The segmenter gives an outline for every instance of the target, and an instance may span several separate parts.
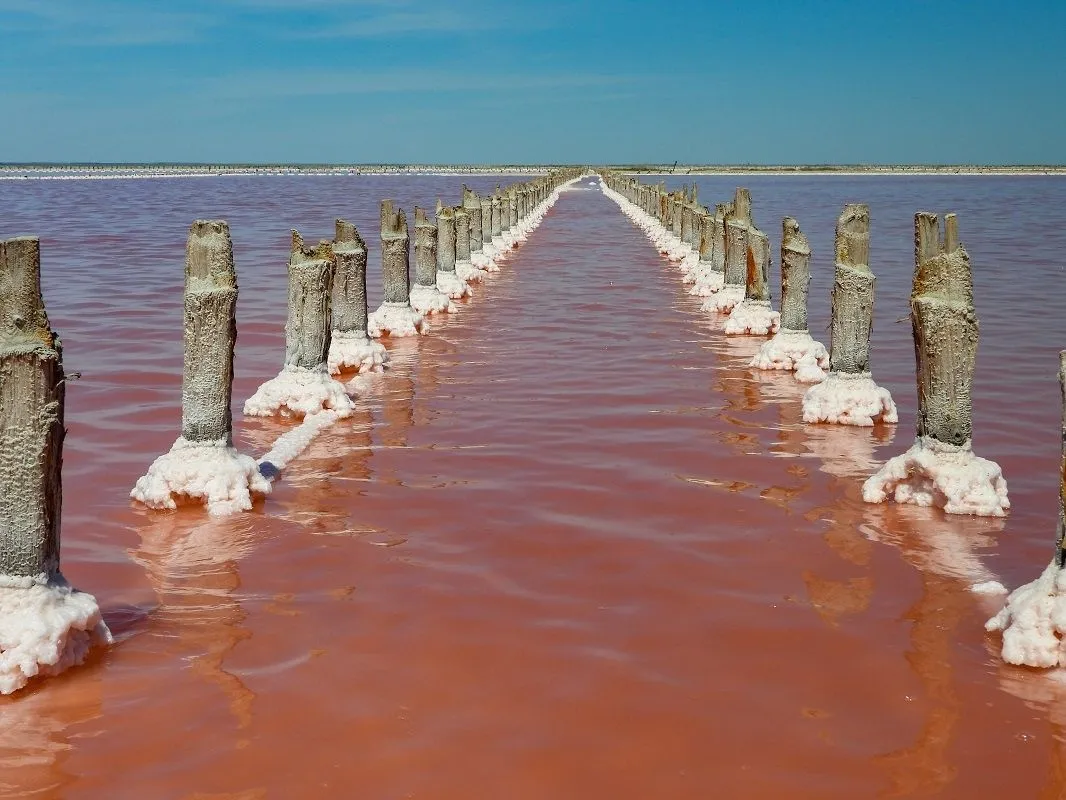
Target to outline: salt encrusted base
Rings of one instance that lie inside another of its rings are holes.
[[[683,283],[688,283],[693,282],[687,278],[691,272],[699,266],[699,255],[697,251],[690,249],[678,264],[679,269],[684,272]]]
[[[722,289],[708,297],[702,305],[701,310],[705,312],[722,313],[730,313],[745,297],[745,287],[741,285],[731,284],[724,285]]]
[[[332,375],[350,368],[360,372],[369,371],[382,371],[390,358],[386,349],[380,342],[369,339],[364,331],[343,332],[334,330],[331,335],[331,341],[327,364],[328,370]]]
[[[725,286],[724,279],[724,273],[712,270],[699,276],[689,291],[690,295],[702,297],[708,297],[722,290]]]
[[[762,345],[759,351],[748,365],[759,370],[794,370],[796,380],[802,383],[819,383],[827,377],[824,371],[829,365],[829,355],[824,345],[814,340],[807,331],[780,329],[774,337]]]
[[[271,484],[259,471],[256,461],[251,457],[240,453],[228,442],[190,442],[179,436],[169,452],[157,458],[151,465],[145,475],[139,478],[130,494],[131,498],[153,509],[176,509],[178,497],[203,501],[209,514],[219,516],[250,510],[253,505],[253,496],[270,494]]]
[[[446,272],[438,271],[437,276],[437,287],[440,292],[452,299],[461,299],[470,295],[470,290],[466,282],[459,278],[456,272],[452,271]]]
[[[1057,566],[1053,560],[1038,579],[1013,591],[1008,597],[1002,610],[984,624],[987,631],[1003,631],[1001,657],[1007,663],[1032,667],[1047,668],[1066,665],[1066,573]]]
[[[486,272],[496,272],[501,271],[499,267],[484,251],[471,253],[471,263],[476,267]]]
[[[502,255],[505,251],[510,249],[510,245],[505,241],[504,234],[494,235],[492,238],[492,245],[495,250],[495,255]]]
[[[287,467],[298,455],[304,451],[321,431],[338,421],[351,415],[351,409],[323,411],[305,416],[301,424],[283,434],[276,440],[268,452],[257,460],[263,472],[274,475]]]
[[[417,284],[411,287],[410,296],[410,303],[413,310],[420,314],[427,315],[437,313],[454,313],[457,309],[448,296],[442,293],[434,286],[423,286]]]
[[[455,273],[458,279],[465,282],[478,282],[482,280],[486,274],[485,271],[473,265],[471,261],[456,261],[456,265]]]
[[[876,422],[893,424],[898,422],[897,410],[889,392],[875,383],[869,373],[853,374],[830,372],[824,381],[808,389],[803,400],[803,421],[809,423],[827,423],[844,424],[868,427]]]
[[[243,411],[246,416],[271,416],[285,412],[298,416],[313,414],[324,409],[333,409],[339,411],[348,411],[354,406],[342,384],[330,377],[323,364],[321,369],[310,370],[290,365],[286,365],[278,376],[266,382],[246,401]]]
[[[774,333],[778,330],[780,319],[780,314],[772,309],[770,302],[745,298],[735,306],[726,322],[724,330],[726,335],[768,335]]]
[[[945,513],[1003,517],[1010,506],[1007,494],[1007,484],[997,463],[975,456],[969,441],[961,446],[946,444],[927,437],[919,437],[913,446],[903,454],[892,458],[863,484],[863,499],[869,503],[882,503],[891,498],[898,503],[925,507],[934,506],[943,509]]]
[[[499,255],[499,248],[496,247],[494,240],[484,241],[483,243],[481,252],[490,260],[495,260]]]
[[[60,575],[50,580],[0,576],[0,694],[10,694],[24,687],[32,678],[56,675],[73,666],[81,664],[92,647],[112,644],[111,633],[102,619],[96,599],[92,595],[72,589]]]
[[[386,335],[396,338],[400,337],[413,336],[425,333],[424,317],[412,308],[409,303],[393,303],[385,302],[368,317],[368,335],[376,339]]]

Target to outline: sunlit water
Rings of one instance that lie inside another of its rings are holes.
[[[131,508],[127,492],[155,456],[169,448],[180,426],[182,256],[188,223],[196,217],[225,217],[232,227],[240,287],[234,410],[240,448],[261,455],[290,423],[241,418],[243,400],[282,364],[289,227],[311,240],[331,237],[334,216],[347,216],[375,243],[378,200],[390,195],[402,206],[458,201],[458,178],[423,176],[0,182],[0,235],[41,234],[48,313],[64,340],[67,369],[83,373],[68,389],[63,562],[71,582],[97,595],[118,642],[84,667],[0,703],[0,790],[8,796],[156,798],[363,797],[367,798],[1058,797],[1066,786],[1066,717],[1055,684],[1030,671],[1004,667],[982,625],[991,608],[966,590],[974,574],[987,570],[1011,586],[1034,577],[1051,556],[1056,507],[1059,407],[1056,352],[1065,345],[1066,179],[992,177],[750,177],[756,221],[779,246],[781,216],[797,216],[813,247],[812,331],[826,343],[834,220],[844,202],[869,202],[878,297],[872,361],[875,377],[901,405],[900,426],[872,431],[800,424],[800,387],[787,375],[753,373],[744,366],[760,339],[730,339],[613,203],[591,188],[566,192],[532,237],[454,318],[433,323],[429,336],[390,343],[395,367],[371,383],[354,417],[323,433],[253,513],[215,522],[194,508],[161,515]],[[981,333],[975,404],[975,451],[1003,465],[1014,508],[1006,520],[957,519],[932,511],[863,505],[860,481],[913,439],[913,352],[905,316],[913,261],[912,217],[916,210],[955,211],[973,262]],[[730,197],[737,178],[701,178],[701,200],[711,203]],[[371,306],[380,300],[379,258],[371,247]],[[469,177],[475,190],[495,185],[493,178]]]

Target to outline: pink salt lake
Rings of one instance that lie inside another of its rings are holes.
[[[79,798],[659,798],[1060,797],[1066,790],[1066,688],[1036,672],[1004,666],[982,624],[992,609],[966,589],[981,569],[1014,586],[1035,577],[1051,557],[1056,509],[1059,408],[1056,353],[1065,345],[1066,179],[1048,177],[750,177],[756,220],[778,248],[781,216],[796,215],[814,247],[811,331],[826,344],[833,222],[844,202],[869,202],[878,297],[873,372],[900,405],[900,425],[871,431],[801,424],[798,386],[786,375],[752,373],[745,365],[760,339],[727,339],[638,230],[597,190],[566,191],[535,233],[457,314],[420,339],[390,343],[395,367],[374,383],[353,417],[322,434],[253,513],[215,522],[196,509],[156,515],[130,506],[132,483],[177,436],[180,418],[182,254],[188,223],[196,217],[224,217],[232,226],[240,285],[234,412],[240,448],[259,455],[292,423],[241,418],[243,400],[282,364],[289,227],[312,239],[331,236],[334,216],[348,217],[375,243],[378,199],[390,195],[404,208],[458,198],[460,177],[246,177],[156,180],[0,182],[0,235],[41,234],[46,302],[65,347],[67,369],[83,374],[68,390],[63,562],[70,581],[97,596],[118,642],[86,665],[0,702],[0,796]],[[975,451],[1004,467],[1013,507],[1007,520],[952,518],[934,511],[863,505],[860,481],[913,439],[913,352],[905,316],[912,268],[912,216],[916,210],[955,211],[974,266],[982,337],[975,393]],[[699,178],[704,203],[731,197],[737,178]],[[376,246],[371,252],[371,305],[381,300]],[[497,183],[492,177],[468,179],[480,191]]]

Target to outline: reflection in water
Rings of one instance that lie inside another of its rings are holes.
[[[183,648],[193,652],[191,663],[194,671],[223,690],[239,729],[244,730],[251,726],[254,695],[237,676],[223,669],[223,662],[238,644],[252,635],[242,626],[246,616],[235,594],[240,587],[239,562],[255,545],[255,518],[250,513],[224,518],[206,518],[199,511],[181,511],[151,516],[148,524],[135,530],[141,537],[141,546],[130,553],[131,558],[146,569],[161,603],[152,620],[155,626],[179,639]]]
[[[1024,701],[1026,705],[1047,715],[1052,741],[1046,779],[1039,796],[1039,800],[1059,800],[1066,795],[1066,674],[1061,670],[1039,670],[1003,664],[998,649],[990,647],[988,652],[992,660],[999,664],[1000,687],[1010,694]]]

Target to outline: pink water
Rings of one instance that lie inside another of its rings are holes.
[[[6,796],[85,798],[656,798],[1061,797],[1066,791],[1066,715],[1057,685],[1030,671],[1002,666],[982,624],[990,609],[966,590],[981,565],[1012,587],[1035,576],[1051,557],[1056,507],[1059,407],[1056,353],[1065,345],[1066,180],[1059,178],[751,177],[756,220],[777,246],[782,215],[796,215],[814,247],[811,329],[826,342],[832,225],[844,202],[869,202],[873,221],[872,267],[879,277],[872,370],[901,406],[900,426],[872,431],[801,425],[798,386],[788,377],[744,368],[759,339],[727,339],[635,227],[599,191],[567,191],[536,233],[454,318],[433,324],[429,336],[392,343],[393,369],[375,382],[354,417],[323,433],[255,512],[218,522],[193,509],[158,515],[130,507],[131,484],[177,435],[180,418],[182,253],[189,221],[220,216],[232,225],[241,291],[234,405],[240,447],[261,454],[288,424],[240,418],[242,401],[282,363],[289,227],[311,239],[331,236],[334,216],[347,216],[373,241],[379,200],[390,195],[403,206],[458,198],[459,178],[243,177],[179,180],[0,182],[0,237],[36,232],[43,237],[45,296],[71,370],[83,374],[68,390],[63,563],[72,582],[97,596],[118,642],[83,667],[0,703],[0,791]],[[975,450],[1003,466],[1014,506],[1007,520],[957,519],[932,511],[863,505],[858,487],[879,462],[909,446],[913,435],[913,355],[904,316],[912,266],[912,214],[918,210],[955,210],[975,267],[982,332],[975,400]],[[703,178],[700,197],[710,203],[731,196],[736,179]],[[379,264],[371,250],[371,302],[380,299]]]

